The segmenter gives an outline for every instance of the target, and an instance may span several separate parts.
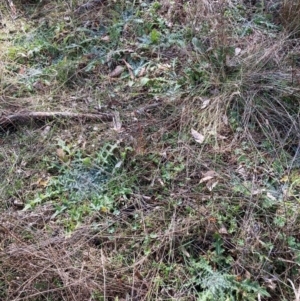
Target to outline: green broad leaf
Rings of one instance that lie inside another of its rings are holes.
[[[144,86],[151,80],[149,78],[145,77],[143,77],[143,79],[142,77],[140,81],[142,86]]]
[[[91,159],[88,157],[84,158],[83,157],[82,162],[85,167],[88,167],[92,165]]]

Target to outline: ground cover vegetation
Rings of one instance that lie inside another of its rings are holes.
[[[300,300],[300,151],[299,95],[300,91],[300,1],[192,0],[188,1],[38,0],[1,0],[0,41],[0,130],[0,300],[13,300],[189,300],[206,301]]]

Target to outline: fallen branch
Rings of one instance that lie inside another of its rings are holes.
[[[80,113],[62,112],[58,111],[54,112],[37,112],[33,111],[29,112],[25,111],[20,111],[22,112],[17,112],[13,114],[8,115],[8,114],[0,116],[0,130],[4,131],[5,130],[10,127],[16,127],[17,125],[24,124],[34,121],[44,121],[56,119],[61,118],[76,119],[80,120],[91,121],[110,122],[115,120],[119,118],[117,112],[113,113]],[[139,108],[132,112],[137,115],[143,115],[149,110],[159,106],[161,103],[152,103],[154,104],[149,104],[143,107]],[[131,114],[127,114],[127,116],[131,116]]]
[[[66,112],[21,112],[5,116],[5,115],[0,117],[0,129],[4,130],[9,127],[13,126],[14,127],[17,125],[27,123],[31,121],[40,121],[51,120],[59,118],[64,118],[86,120],[93,121],[108,122],[113,121],[114,115],[112,114],[101,113],[95,114],[76,113]]]

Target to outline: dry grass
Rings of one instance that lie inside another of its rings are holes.
[[[298,36],[299,34],[300,26],[299,22],[300,16],[299,10],[300,12],[300,1],[298,0],[292,0],[290,1],[284,0],[280,12],[280,19],[282,23],[286,30]]]
[[[300,239],[299,234],[299,80],[298,1],[285,1],[270,19],[267,13],[272,12],[272,3],[266,0],[267,12],[257,2],[255,6],[248,1],[218,1],[195,0],[155,3],[95,2],[76,1],[35,3],[14,2],[18,11],[27,17],[6,22],[16,30],[11,38],[6,28],[1,31],[8,51],[3,51],[0,68],[1,110],[7,115],[22,111],[56,111],[113,114],[114,122],[105,124],[56,120],[48,124],[38,123],[2,132],[0,150],[0,171],[6,175],[0,186],[1,201],[0,236],[0,300],[13,300],[221,300],[298,300]],[[72,190],[64,190],[63,181],[73,165],[84,162],[87,166],[96,159],[106,142],[116,147],[112,153],[122,164],[121,173],[112,178],[107,190],[108,203],[98,207],[90,194],[83,200],[72,200]],[[36,37],[29,22],[30,18],[47,38]],[[199,144],[191,134],[191,128],[204,138]],[[125,71],[119,76],[109,76],[121,65]],[[42,70],[43,76],[32,77],[32,70]],[[38,195],[42,199],[31,206]],[[29,205],[29,210],[20,210]]]

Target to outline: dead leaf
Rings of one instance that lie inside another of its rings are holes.
[[[68,157],[64,150],[61,148],[60,148],[56,150],[56,153],[59,158],[61,161],[66,162],[68,161]]]
[[[117,77],[121,75],[125,68],[123,66],[119,65],[108,75],[111,77]]]
[[[212,191],[216,186],[218,183],[218,181],[213,179],[209,180],[206,184],[206,188],[207,187],[209,191]]]
[[[252,277],[252,276],[249,271],[245,270],[245,278],[247,279],[251,279]]]
[[[15,6],[12,0],[8,0],[9,5],[14,19],[17,17],[17,11]]]
[[[213,176],[205,176],[207,177],[203,177],[200,181],[199,183],[203,183],[208,181],[214,178]]]
[[[119,112],[116,111],[114,114],[113,121],[114,127],[113,129],[117,132],[119,133],[122,132],[122,123],[121,121]]]
[[[21,208],[23,208],[25,204],[24,203],[22,200],[18,199],[14,199],[13,201],[13,205],[16,207]]]
[[[100,40],[105,42],[109,42],[110,41],[110,37],[107,35],[102,37],[101,38]]]
[[[288,173],[287,175],[284,175],[280,180],[280,182],[284,183],[288,182],[290,177],[289,177]]]
[[[219,174],[213,170],[210,170],[204,173],[202,173],[202,176],[205,177],[211,177],[209,178],[219,177]]]
[[[197,142],[201,144],[204,142],[205,137],[197,131],[193,129],[191,129],[191,133],[195,140]]]
[[[140,272],[136,270],[134,273],[134,274],[139,280],[143,280],[144,279]]]
[[[157,179],[161,186],[164,187],[165,185],[165,184],[162,179],[159,178]]]
[[[233,92],[230,96],[229,99],[230,100],[231,100],[235,97],[233,96],[241,96],[241,93],[238,91]]]
[[[254,195],[252,196],[256,195],[260,195],[266,190],[264,189],[254,189],[251,191],[251,195]]]
[[[225,226],[223,224],[219,230],[218,229],[219,234],[228,234],[228,232]]]
[[[46,126],[41,133],[42,138],[45,139],[46,139],[49,134],[51,127],[52,126]]]
[[[166,63],[164,64],[159,64],[157,65],[159,70],[167,71],[168,70],[171,68],[171,65]]]
[[[268,194],[266,194],[268,198],[272,201],[276,201],[277,199],[274,195],[269,192],[266,193]]]
[[[43,188],[47,187],[49,182],[50,178],[45,176],[43,176],[40,178],[35,182],[31,184],[31,187],[38,188]]]
[[[123,59],[123,61],[125,64],[127,68],[129,73],[132,80],[134,80],[135,77],[132,70],[133,70],[133,69],[130,64],[126,62],[127,61]]]
[[[211,100],[210,99],[206,99],[202,101],[201,109],[202,109],[206,108],[209,104]]]
[[[235,56],[237,56],[241,53],[242,49],[238,47],[236,48],[235,49]]]
[[[275,282],[277,280],[275,279],[266,279],[265,277],[264,281],[265,279],[266,286],[272,290],[275,290],[277,286]],[[300,288],[299,291],[300,293]]]
[[[123,163],[124,162],[120,160],[119,163],[118,161],[114,168],[116,169],[121,167]]]
[[[39,187],[44,187],[44,188],[48,186],[49,179],[41,179],[38,184],[39,184]]]
[[[124,62],[126,66],[129,70],[133,70],[132,66],[128,63],[127,63],[125,59],[121,60]]]
[[[214,217],[210,216],[208,219],[208,222],[211,223],[216,223],[217,221],[218,220]]]
[[[228,125],[229,124],[228,119],[229,118],[225,115],[223,115],[222,118],[223,123],[226,125]]]
[[[21,67],[20,68],[18,72],[20,74],[25,74],[26,70],[27,69],[23,66]]]
[[[34,86],[32,87],[39,91],[41,91],[45,89],[45,87],[42,81],[38,80],[39,81],[34,82],[32,86]]]
[[[26,178],[30,178],[34,173],[34,171],[32,170],[27,170],[24,172],[25,174],[24,178],[25,177]]]
[[[243,165],[239,165],[237,169],[237,173],[240,174],[245,180],[247,177],[247,173],[245,167]]]
[[[183,246],[181,246],[181,250],[183,254],[184,252],[184,254],[187,258],[191,258],[189,257],[191,256]]]
[[[143,77],[146,73],[146,67],[142,67],[139,72],[138,75],[138,77]]]

